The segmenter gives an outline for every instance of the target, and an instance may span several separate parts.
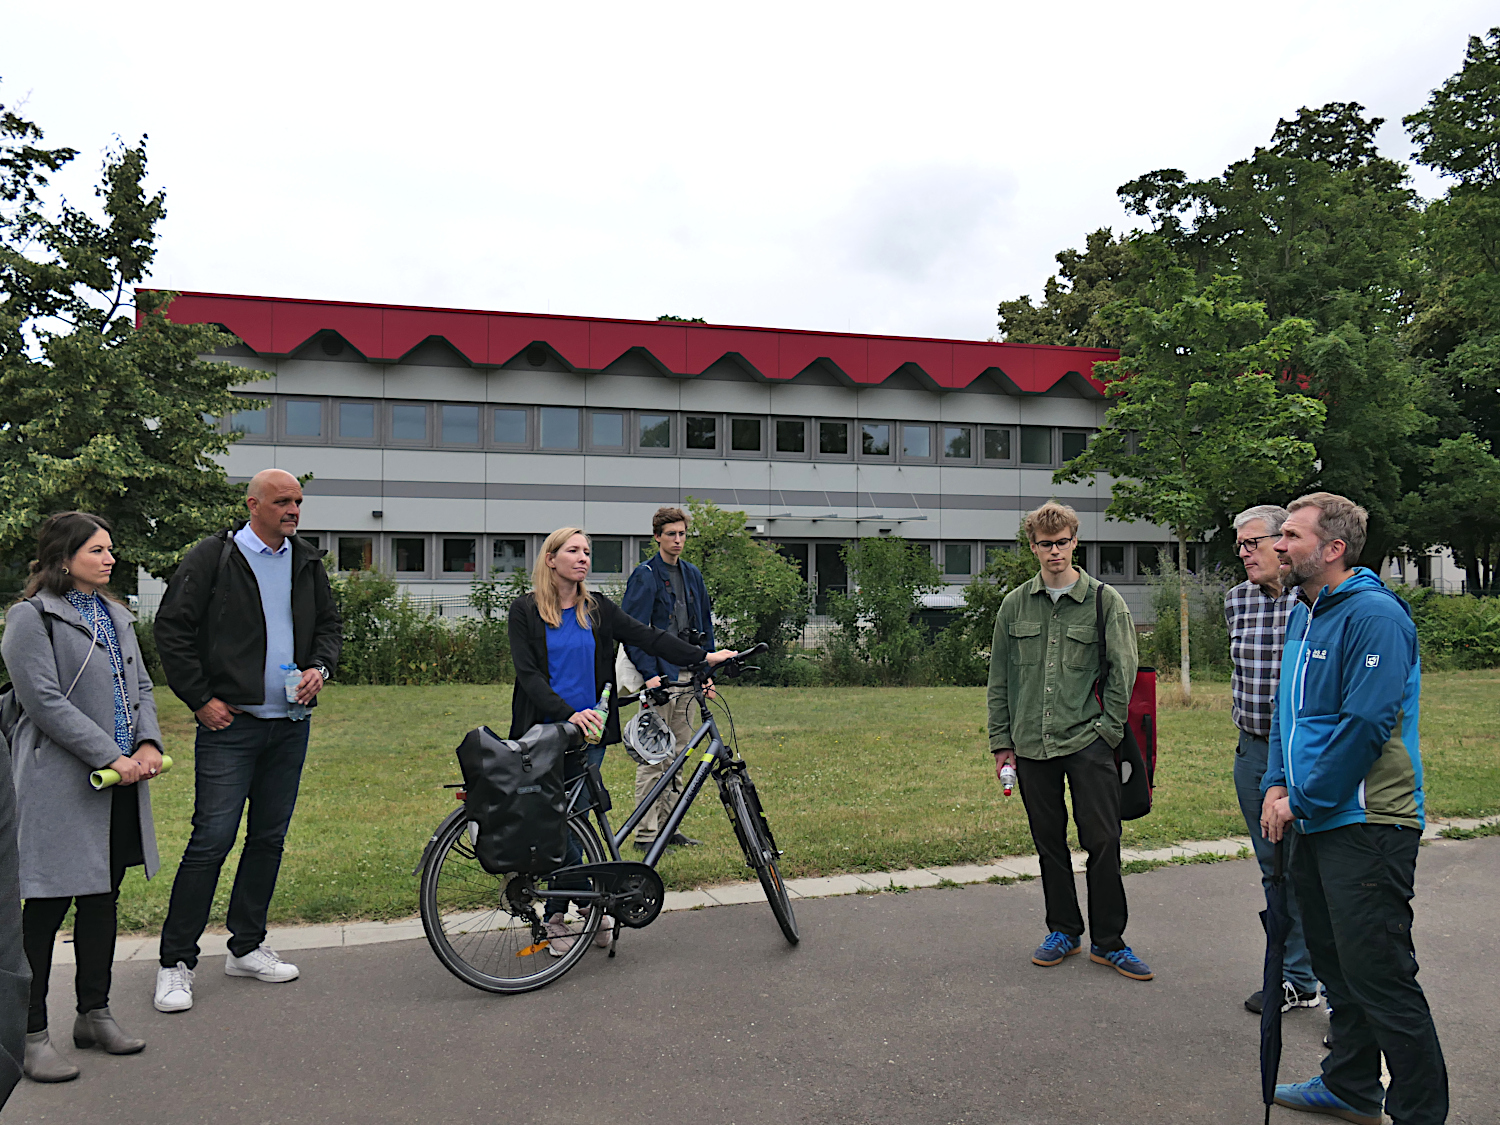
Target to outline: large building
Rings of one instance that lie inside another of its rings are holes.
[[[243,342],[221,356],[267,376],[238,388],[258,405],[222,422],[243,435],[226,456],[230,477],[243,480],[265,466],[312,474],[302,527],[331,551],[340,570],[374,566],[393,575],[416,597],[462,602],[468,582],[529,566],[544,536],[557,526],[581,525],[594,536],[596,575],[621,580],[650,544],[650,516],[659,507],[696,497],[745,512],[746,522],[793,559],[820,596],[847,583],[838,547],[850,538],[893,534],[929,545],[949,587],[959,588],[980,569],[988,549],[1014,544],[1020,514],[1054,496],[1079,510],[1087,569],[1122,589],[1138,617],[1148,616],[1142,576],[1169,538],[1160,528],[1107,522],[1108,479],[1054,485],[1052,471],[1083,449],[1106,408],[1092,365],[1116,353],[1090,349],[185,293],[170,306],[173,320],[221,325]]]

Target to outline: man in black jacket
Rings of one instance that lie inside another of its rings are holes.
[[[250,521],[204,539],[187,554],[170,581],[155,621],[154,635],[170,688],[197,715],[195,808],[192,833],[177,874],[162,935],[154,1007],[166,1013],[192,1008],[192,983],[203,933],[224,860],[236,840],[242,811],[248,802],[248,830],[228,906],[229,950],[224,972],[274,983],[295,979],[299,972],[265,944],[267,917],[308,744],[308,710],[339,660],[342,623],[321,558],[325,552],[296,535],[303,495],[295,476],[270,468],[253,477],[246,495]],[[288,698],[287,670],[295,666],[301,677]]]

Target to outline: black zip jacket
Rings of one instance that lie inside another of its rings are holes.
[[[535,595],[530,592],[514,601],[509,614],[509,638],[515,671],[510,738],[515,740],[546,717],[564,722],[575,711],[551,688],[545,625],[536,606]],[[611,685],[612,699],[602,744],[609,745],[621,741],[614,668],[617,639],[679,665],[701,664],[707,651],[628,616],[606,597],[593,593],[596,607],[591,618],[595,644],[595,700],[607,684]]]
[[[266,632],[258,582],[247,560],[232,539],[244,522],[206,538],[190,550],[172,576],[155,619],[153,634],[170,688],[194,712],[214,698],[236,706],[264,704]],[[342,645],[341,619],[322,560],[326,552],[296,535],[292,543],[292,607],[295,661],[302,670],[321,664],[332,673],[336,668]]]

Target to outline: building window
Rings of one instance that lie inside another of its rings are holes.
[[[945,543],[944,548],[944,560],[943,573],[947,575],[966,576],[973,574],[973,564],[972,543]]]
[[[985,427],[983,431],[983,458],[989,461],[1010,461],[1012,457],[1012,437],[1010,427]]]
[[[442,569],[445,574],[473,574],[477,572],[477,540],[473,538],[443,538],[442,543]]]
[[[424,442],[428,440],[428,409],[427,405],[407,404],[396,404],[392,406],[391,423],[391,435],[393,440],[404,442]]]
[[[266,399],[246,399],[247,402],[261,403],[259,408],[236,411],[229,416],[229,428],[230,432],[253,436],[268,436],[268,414]]]
[[[787,419],[778,419],[775,424],[776,434],[776,453],[806,454],[806,422],[801,420]]]
[[[318,438],[322,436],[322,403],[314,400],[288,400],[284,403],[285,415],[285,436],[296,438]]]
[[[640,413],[638,419],[639,449],[671,449],[671,415],[654,413]]]
[[[337,562],[339,571],[350,571],[371,569],[374,565],[373,552],[373,538],[366,536],[340,536],[337,541]]]
[[[579,412],[578,408],[560,407],[541,407],[540,411],[541,449],[577,449],[579,444]]]
[[[591,412],[591,445],[596,448],[623,448],[625,443],[624,414],[612,412]]]
[[[873,457],[887,457],[890,453],[890,425],[885,423],[862,423],[861,428],[861,455]]]
[[[494,539],[492,545],[490,573],[492,577],[526,570],[526,543],[524,539]]]
[[[657,553],[658,545],[652,538],[643,538],[639,541],[638,548],[638,563],[646,563],[651,557]]]
[[[1135,572],[1138,577],[1144,578],[1149,575],[1160,573],[1163,561],[1164,545],[1155,543],[1136,543],[1135,548],[1136,563]]]
[[[427,568],[425,554],[426,542],[425,538],[414,538],[396,537],[392,541],[393,568],[398,573],[425,573]]]
[[[1051,465],[1053,461],[1052,442],[1052,431],[1051,427],[1024,426],[1020,428],[1020,459],[1023,464]]]
[[[796,566],[803,581],[807,582],[809,578],[809,545],[805,542],[775,542],[775,550],[795,566]]]
[[[945,426],[943,430],[943,440],[944,458],[950,460],[971,460],[972,456],[971,428],[966,426]]]
[[[731,450],[737,452],[749,452],[758,453],[763,451],[762,430],[762,420],[758,418],[734,418],[730,423]]]
[[[902,425],[902,452],[904,458],[916,460],[929,460],[932,454],[931,437],[931,427],[924,425]]]
[[[818,451],[821,455],[836,456],[847,456],[849,452],[848,423],[837,421],[819,421],[818,426]]]
[[[477,445],[479,441],[479,406],[448,405],[441,406],[442,442],[446,444]]]
[[[338,404],[338,435],[339,439],[373,441],[375,437],[375,405],[371,403],[358,403],[344,402]]]
[[[493,439],[497,444],[514,445],[524,445],[528,442],[527,425],[527,410],[512,408],[498,408],[494,410],[493,427]]]
[[[1089,435],[1087,431],[1077,431],[1063,430],[1060,437],[1061,455],[1061,461],[1065,464],[1085,452],[1087,448]]]
[[[686,415],[685,420],[685,445],[688,450],[717,452],[717,423],[718,419],[716,415]]]
[[[1100,543],[1098,547],[1097,578],[1119,578],[1125,575],[1125,545],[1120,543]]]
[[[605,575],[618,575],[623,572],[624,541],[620,539],[596,539],[592,540],[591,568],[593,572]]]

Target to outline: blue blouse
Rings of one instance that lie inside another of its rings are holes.
[[[587,709],[596,703],[595,684],[595,639],[591,630],[578,625],[575,608],[562,610],[561,622],[558,627],[546,626],[549,682],[552,688],[575,712]],[[548,716],[548,721],[565,721],[569,715]]]
[[[95,637],[104,642],[113,674],[114,700],[114,738],[123,756],[130,756],[135,749],[125,677],[125,666],[121,648],[112,617],[103,598],[99,594],[86,595],[74,589],[67,592],[66,599],[79,613],[84,625]]]

